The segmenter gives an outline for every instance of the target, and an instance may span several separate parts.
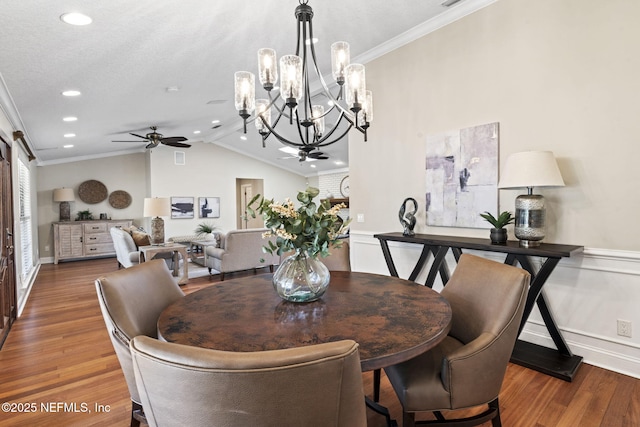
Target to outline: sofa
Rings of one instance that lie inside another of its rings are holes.
[[[149,245],[150,241],[149,235],[136,227],[132,227],[129,229],[118,227],[111,227],[110,232],[115,250],[119,268],[127,268],[140,263],[140,253],[138,247]],[[164,258],[169,268],[172,268],[172,252],[158,254],[153,258]]]
[[[268,267],[273,273],[273,266],[279,264],[279,257],[275,254],[264,253],[262,249],[270,239],[275,243],[275,236],[268,239],[263,239],[262,234],[269,230],[263,227],[258,229],[253,229],[233,230],[228,232],[220,237],[219,247],[205,246],[205,264],[211,274],[213,269],[220,273],[222,281],[227,273]]]

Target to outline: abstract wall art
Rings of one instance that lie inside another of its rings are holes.
[[[425,196],[426,208],[426,221],[428,226],[440,226],[474,228],[487,228],[487,223],[478,215],[485,211],[496,213],[498,206],[498,159],[499,123],[495,122],[430,136],[426,140],[426,192]]]

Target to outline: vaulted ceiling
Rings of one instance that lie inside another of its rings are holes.
[[[239,70],[257,71],[257,49],[272,46],[280,56],[295,50],[296,22],[294,15],[298,0],[211,1],[207,0],[164,1],[139,0],[81,1],[3,0],[0,22],[0,103],[14,126],[23,131],[39,163],[48,164],[145,150],[146,142],[112,142],[116,140],[139,140],[129,132],[145,135],[153,124],[163,136],[185,136],[190,144],[214,143],[304,175],[346,167],[348,163],[347,143],[342,141],[323,149],[331,159],[311,162],[299,162],[278,150],[283,145],[271,139],[265,149],[253,125],[249,126],[247,140],[241,140],[242,122],[233,105],[233,73]],[[352,62],[364,63],[497,0],[463,0],[450,7],[442,6],[443,0],[420,0],[396,2],[385,0],[311,0],[308,4],[314,8],[314,35],[322,73],[331,81],[328,64],[331,43],[342,40],[350,42]],[[73,26],[62,22],[59,16],[68,12],[81,12],[93,18],[89,26]],[[65,97],[60,93],[70,89],[80,90],[82,94],[76,97]],[[64,117],[77,117],[77,121],[63,121]],[[153,149],[173,149],[162,146]]]

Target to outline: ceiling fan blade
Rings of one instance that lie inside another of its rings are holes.
[[[145,136],[142,136],[134,133],[129,133],[132,135],[146,140],[149,139]]]
[[[187,138],[182,136],[178,136],[176,137],[166,137],[160,138],[162,143],[171,142],[180,142],[187,141]]]
[[[187,148],[192,147],[190,146],[192,145],[179,142],[171,142],[170,140],[168,143],[166,137],[164,140],[163,138],[160,142],[165,145],[174,147]]]
[[[314,152],[310,152],[307,156],[308,158],[319,159],[328,159],[328,157],[325,153],[318,151]]]
[[[139,143],[144,142],[146,141],[142,141],[138,140],[136,141],[128,140],[112,140],[112,142],[124,142]]]

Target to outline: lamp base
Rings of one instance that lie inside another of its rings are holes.
[[[161,217],[156,217],[151,220],[151,227],[150,240],[152,245],[158,245],[164,243],[164,221]]]
[[[515,221],[514,234],[520,241],[520,246],[525,247],[538,247],[545,236],[545,221],[546,213],[544,197],[540,195],[528,194],[517,196],[515,203]]]
[[[67,201],[62,201],[64,202],[60,202],[60,207],[59,205],[60,213],[60,221],[63,222],[67,222],[71,220],[70,213],[70,203]]]

